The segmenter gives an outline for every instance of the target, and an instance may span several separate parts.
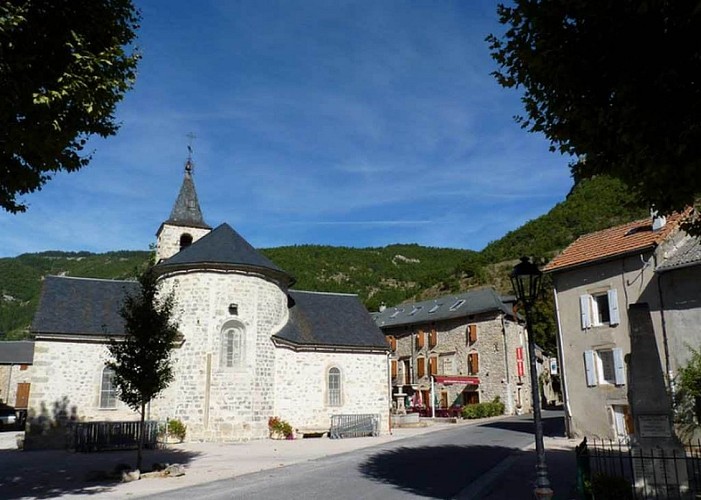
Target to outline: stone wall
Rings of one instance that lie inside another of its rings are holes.
[[[267,437],[267,418],[273,413],[275,349],[270,336],[288,320],[287,296],[276,284],[262,277],[235,272],[197,271],[163,277],[164,292],[173,291],[176,299],[175,311],[180,331],[185,337],[184,344],[174,352],[176,378],[169,388],[152,405],[152,415],[158,419],[179,418],[188,428],[188,439],[201,440],[226,440],[237,441]],[[222,328],[228,324],[238,324],[244,331],[244,355],[241,367],[226,367],[222,357]],[[229,312],[229,304],[237,304],[236,316]]]
[[[437,375],[473,375],[479,378],[480,384],[476,389],[480,402],[487,402],[499,397],[505,404],[507,413],[514,414],[520,393],[522,407],[527,410],[530,406],[530,385],[527,370],[527,359],[524,364],[525,377],[517,377],[516,347],[524,347],[524,358],[528,357],[522,326],[507,320],[502,325],[502,314],[489,313],[481,315],[438,321],[431,325],[413,325],[383,329],[384,334],[395,336],[397,340],[397,348],[391,359],[398,361],[397,377],[392,381],[394,386],[410,396],[413,392],[430,390],[429,359],[436,358]],[[435,397],[441,402],[441,393],[447,393],[448,405],[463,404],[463,391],[473,390],[464,384],[443,385],[438,382],[435,386]],[[468,369],[468,356],[473,353],[478,355],[478,373],[470,373]],[[426,374],[422,377],[418,377],[417,367],[419,358],[425,358]],[[476,325],[477,337],[475,342],[469,342],[468,325]],[[436,330],[437,339],[435,347],[430,346],[428,335],[432,328]],[[424,332],[425,339],[423,348],[418,348],[417,337],[419,330]],[[406,361],[410,361],[410,375],[405,375]]]
[[[387,357],[384,353],[377,354],[311,352],[297,352],[284,348],[278,348],[276,352],[275,403],[274,411],[267,416],[277,416],[290,423],[293,428],[303,430],[329,430],[330,418],[332,414],[380,414],[381,433],[389,433],[389,387]],[[332,367],[339,368],[341,375],[341,406],[328,406],[327,378],[328,372]]]
[[[171,257],[180,251],[180,239],[183,234],[188,234],[192,236],[192,244],[210,232],[210,229],[196,228],[176,226],[164,223],[158,236],[156,251],[156,262],[166,259]]]
[[[118,400],[115,409],[100,409],[100,394],[102,374],[108,355],[106,346],[98,343],[72,342],[36,341],[35,346],[34,363],[31,368],[32,375],[29,402],[28,420],[40,418],[54,422],[66,419],[78,419],[91,421],[100,420],[136,420],[139,416]]]
[[[22,383],[31,383],[32,369],[32,365],[2,365],[0,368],[0,400],[7,405],[16,407],[17,384]],[[27,367],[22,371],[22,366]]]

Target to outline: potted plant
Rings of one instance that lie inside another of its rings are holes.
[[[269,430],[269,434],[271,439],[294,439],[294,433],[291,425],[287,421],[282,420],[278,417],[273,416],[269,418],[268,424]]]

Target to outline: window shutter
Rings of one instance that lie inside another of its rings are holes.
[[[620,323],[620,317],[617,298],[617,289],[612,289],[607,292],[608,293],[609,313],[609,323],[611,326],[616,325]]]
[[[472,343],[476,342],[477,338],[477,328],[475,324],[471,324],[469,325],[468,326],[468,330],[469,342]]]
[[[469,375],[476,375],[479,371],[479,365],[478,354],[476,353],[472,353],[468,355],[468,371]]]
[[[420,356],[417,360],[417,376],[422,378],[425,374],[425,358],[421,357]]]
[[[397,377],[398,369],[398,364],[397,360],[391,360],[391,374],[392,378],[396,378]]]
[[[437,358],[433,357],[429,359],[429,365],[430,375],[436,375],[437,373]]]
[[[422,349],[424,347],[425,343],[424,333],[423,330],[419,330],[417,334],[416,340],[418,349]]]
[[[625,385],[625,370],[623,353],[621,348],[613,348],[613,353],[615,373],[615,385]]]
[[[396,337],[392,336],[388,336],[387,338],[391,351],[396,351],[397,341],[396,342]]]
[[[592,325],[591,320],[590,307],[590,303],[591,297],[586,294],[580,296],[580,301],[581,323],[582,329],[586,330],[587,328],[591,328]]]
[[[584,352],[585,371],[587,386],[591,387],[597,385],[596,380],[594,358],[594,350],[588,350]]]
[[[429,335],[429,347],[432,348],[437,344],[437,333],[435,329],[432,329]]]

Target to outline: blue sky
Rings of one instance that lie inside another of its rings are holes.
[[[117,119],[123,125],[115,138],[92,140],[93,161],[78,173],[56,175],[41,191],[25,197],[30,210],[17,216],[0,211],[1,257],[46,250],[99,251],[148,248],[160,223],[168,217],[180,186],[187,153],[188,133],[194,133],[195,182],[205,219],[212,227],[227,221],[257,248],[299,244],[321,244],[362,247],[404,243],[478,250],[563,200],[572,185],[566,158],[549,152],[545,138],[523,131],[512,117],[522,112],[518,92],[501,88],[490,74],[496,67],[483,40],[488,33],[500,31],[493,1],[218,1],[136,1],[143,15],[138,43],[142,58],[135,87],[118,106]]]

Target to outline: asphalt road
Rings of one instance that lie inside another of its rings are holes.
[[[415,498],[453,498],[468,487],[474,490],[476,482],[501,462],[533,442],[531,416],[520,416],[476,426],[453,428],[387,444],[290,466],[168,492],[147,498],[159,499],[190,498],[199,500],[210,499],[331,499],[335,500],[380,499],[385,500]],[[551,436],[563,435],[562,412],[544,412],[544,434]]]

